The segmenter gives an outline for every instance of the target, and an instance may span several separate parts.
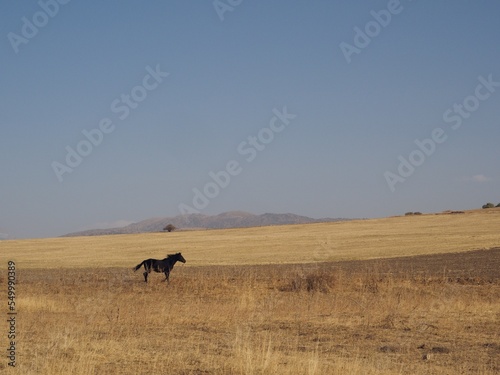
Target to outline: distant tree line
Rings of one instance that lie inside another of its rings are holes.
[[[405,215],[406,216],[418,215],[422,215],[422,213],[420,212],[406,212]]]
[[[492,208],[496,207],[500,207],[500,203],[495,206],[493,203],[487,203],[481,207],[484,209]]]

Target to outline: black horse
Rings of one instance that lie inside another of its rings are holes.
[[[162,272],[166,275],[166,279],[169,283],[169,275],[175,264],[178,261],[185,263],[186,261],[179,251],[179,253],[166,255],[168,256],[162,260],[152,259],[147,259],[142,262],[133,268],[134,271],[137,271],[144,264],[145,271],[143,274],[146,282],[147,282],[148,274],[152,271],[158,272],[158,273]]]

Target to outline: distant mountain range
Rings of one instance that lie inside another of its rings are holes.
[[[344,221],[352,219],[338,218],[331,218],[315,219],[290,213],[282,214],[265,213],[261,215],[257,215],[246,212],[238,211],[231,211],[212,216],[201,214],[190,214],[171,217],[155,218],[149,219],[118,228],[102,229],[93,229],[67,234],[61,237],[106,235],[117,234],[128,234],[154,232],[161,232],[169,224],[174,225],[178,230],[201,229],[216,229],[250,227],[277,225]]]

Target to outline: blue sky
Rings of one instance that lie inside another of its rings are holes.
[[[50,237],[88,228],[111,226],[159,216],[176,216],[185,208],[209,215],[236,209],[255,213],[290,212],[315,217],[382,217],[411,211],[434,212],[449,209],[473,209],[489,202],[500,203],[500,105],[499,1],[338,1],[146,1],[30,1],[3,2],[0,9],[0,130],[0,238]],[[68,149],[84,154],[72,169],[66,161]],[[225,170],[232,161],[233,173],[223,172],[218,183],[209,175]],[[101,131],[92,145],[83,132]],[[426,152],[414,142],[431,139]],[[106,134],[99,129],[100,122],[109,120]],[[284,123],[275,113],[289,113]],[[164,74],[155,80],[151,70]]]

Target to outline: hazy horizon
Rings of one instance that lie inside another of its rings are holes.
[[[286,2],[243,1],[171,2],[92,1],[42,0],[2,4],[1,21],[0,125],[1,129],[0,239],[53,237],[98,226],[135,222],[154,217],[168,217],[196,211],[208,215],[239,210],[256,214],[289,212],[314,218],[369,218],[401,215],[408,211],[434,212],[480,208],[485,202],[500,203],[500,126],[500,49],[495,47],[500,35],[499,2],[387,0],[356,3],[346,1]]]

